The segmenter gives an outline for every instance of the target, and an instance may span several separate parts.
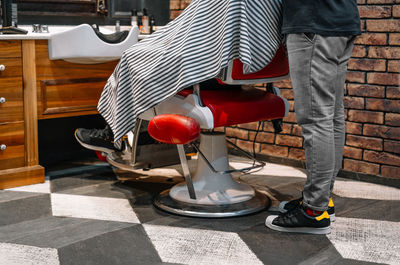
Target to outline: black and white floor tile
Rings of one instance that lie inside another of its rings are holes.
[[[279,200],[295,198],[300,194],[305,178],[303,170],[269,163],[263,170],[247,175],[234,176],[254,186],[272,198],[273,202],[269,211],[242,217],[221,219],[190,218],[173,215],[156,209],[152,204],[152,198],[160,191],[182,180],[177,170],[162,177],[163,172],[136,175],[112,169],[106,163],[90,162],[70,162],[58,167],[48,168],[46,183],[9,189],[0,191],[0,265],[47,264],[230,264],[400,264],[400,189],[351,180],[337,179],[334,194],[337,219],[332,225],[332,233],[326,236],[286,234],[269,230],[264,225],[265,218],[276,210]],[[231,167],[243,166],[244,160],[233,157]]]

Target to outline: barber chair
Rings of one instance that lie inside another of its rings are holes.
[[[185,181],[176,185],[171,188],[160,193],[154,200],[155,206],[166,211],[180,215],[210,218],[240,216],[256,212],[264,209],[269,205],[270,201],[267,196],[259,192],[249,185],[236,181],[231,174],[235,172],[247,172],[254,169],[263,167],[265,163],[257,160],[229,141],[229,143],[253,161],[253,165],[242,169],[230,169],[228,160],[227,141],[224,133],[214,131],[214,128],[259,121],[273,120],[275,129],[279,132],[281,119],[288,114],[289,106],[288,101],[280,96],[279,89],[272,86],[272,82],[288,78],[289,72],[287,57],[284,48],[280,47],[272,61],[263,69],[255,73],[243,74],[243,65],[239,60],[235,60],[224,70],[220,81],[227,85],[226,89],[210,90],[202,90],[198,84],[191,89],[184,89],[171,98],[142,114],[139,119],[130,145],[127,145],[129,150],[119,153],[115,152],[108,155],[107,159],[109,163],[119,168],[134,171],[140,168],[143,164],[138,163],[136,153],[138,138],[140,134],[141,121],[149,121],[148,128],[148,133],[159,142],[176,145]],[[189,145],[198,152],[197,165],[195,172],[190,172],[185,151]],[[258,84],[267,82],[267,90],[252,88],[230,89],[230,85]]]

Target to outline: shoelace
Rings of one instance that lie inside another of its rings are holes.
[[[112,136],[112,133],[109,127],[107,126],[106,128],[102,129],[94,129],[90,132],[89,136],[93,138],[99,138],[103,139],[110,140]]]

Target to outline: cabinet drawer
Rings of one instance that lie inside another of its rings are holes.
[[[1,40],[0,43],[0,57],[9,57],[7,58],[14,57],[21,57],[21,41],[19,40]]]
[[[24,156],[24,122],[15,122],[17,123],[0,124],[0,170],[5,169],[19,167],[23,167],[25,159]]]
[[[21,58],[8,58],[0,57],[0,123],[8,122],[21,121],[23,120],[23,108],[22,69],[22,65]],[[0,44],[2,43],[0,40]]]
[[[20,77],[16,77],[12,78],[0,78],[0,123],[19,121],[23,121],[23,99],[22,78]]]
[[[0,83],[3,78],[12,77],[22,77],[22,63],[21,58],[5,58],[0,56]]]
[[[65,79],[45,80],[41,80],[40,84],[41,94],[40,101],[42,109],[41,115],[61,114],[64,113],[82,111],[92,111],[97,109],[97,104],[105,84],[106,84],[106,79],[100,78],[84,78],[82,79]]]

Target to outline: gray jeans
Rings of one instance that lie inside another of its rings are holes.
[[[351,55],[353,47],[353,36],[335,37],[298,33],[300,34],[287,34],[286,39],[290,69],[290,75],[294,92],[294,100],[297,122],[302,128],[306,161],[307,179],[303,192],[303,204],[311,209],[323,211],[327,209],[331,192],[334,184],[335,178],[342,165],[343,152],[345,139],[345,124],[343,98],[345,79],[348,61]]]

